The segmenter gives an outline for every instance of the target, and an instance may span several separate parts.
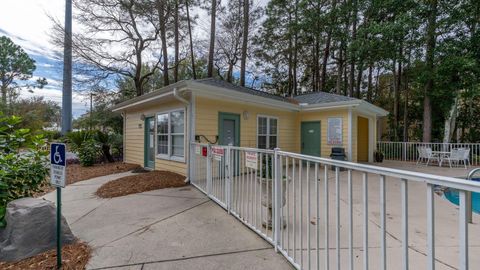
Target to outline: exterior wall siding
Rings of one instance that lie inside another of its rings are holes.
[[[297,131],[297,145],[300,145],[301,131],[300,126],[303,121],[321,121],[321,157],[329,158],[331,153],[331,147],[341,147],[345,148],[345,151],[348,152],[348,110],[344,109],[342,110],[336,110],[326,111],[318,112],[320,111],[310,112],[299,112]],[[342,141],[342,145],[329,145],[327,141],[328,123],[328,117],[338,117],[342,118],[342,134],[343,132]]]
[[[296,112],[266,108],[258,105],[254,105],[243,102],[231,102],[223,100],[211,99],[204,97],[198,96],[194,99],[196,100],[195,110],[196,128],[195,135],[203,135],[211,142],[215,142],[218,131],[218,118],[219,112],[232,113],[240,115],[240,146],[245,147],[257,147],[257,116],[262,115],[267,116],[278,117],[277,125],[278,129],[278,145],[282,150],[298,152],[297,133],[297,119]],[[248,119],[244,119],[243,113],[248,111]],[[201,142],[206,142],[203,137]]]
[[[257,119],[258,115],[276,117],[278,121],[278,147],[285,151],[300,152],[301,126],[301,121],[321,121],[321,157],[329,157],[332,147],[344,147],[348,157],[349,129],[349,109],[342,109],[323,111],[293,111],[269,108],[265,106],[244,102],[234,102],[221,99],[209,98],[202,96],[196,96],[194,100],[195,135],[205,136],[211,142],[215,142],[218,131],[218,120],[219,112],[232,113],[240,115],[240,146],[245,147],[257,147]],[[185,139],[185,161],[175,161],[158,158],[155,159],[155,170],[166,170],[175,172],[187,176],[187,163],[189,159],[189,137],[188,131],[190,124],[188,118],[189,114],[188,109],[184,104],[176,100],[128,110],[124,112],[125,140],[124,144],[125,162],[144,165],[144,122],[141,118],[142,114],[146,116],[154,116],[158,113],[183,108],[185,109],[186,122]],[[331,145],[327,144],[328,121],[329,117],[342,117],[343,140],[341,145]],[[357,125],[358,116],[367,117],[372,124],[375,131],[377,124],[374,117],[361,115],[352,110],[352,127],[351,131],[352,141],[352,161],[357,161],[358,150]],[[371,141],[376,142],[376,132],[369,132],[369,136],[375,136]],[[249,115],[245,120],[244,112]],[[201,138],[202,143],[207,141]]]
[[[187,122],[185,136],[185,146],[187,150],[185,153],[185,162],[174,161],[157,158],[155,158],[155,170],[166,170],[178,173],[185,176],[187,173],[188,147],[188,137],[187,133],[188,129],[188,116],[187,109],[184,104],[178,101],[171,101],[173,102],[163,103],[147,107],[140,108],[133,110],[125,111],[125,129],[124,133],[126,134],[125,145],[125,155],[124,160],[128,163],[138,164],[144,166],[144,121],[140,119],[142,114],[148,117],[157,115],[156,113],[177,109],[184,108]]]

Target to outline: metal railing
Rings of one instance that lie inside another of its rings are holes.
[[[480,183],[460,179],[308,156],[284,151],[227,146],[212,146],[193,143],[191,159],[196,161],[191,173],[191,183],[204,192],[247,226],[270,243],[297,269],[421,269],[435,269],[436,263],[450,266],[436,257],[436,242],[441,236],[435,234],[435,228],[444,224],[435,224],[435,190],[442,188],[456,189],[459,193],[459,207],[456,224],[458,236],[458,247],[458,269],[469,269],[469,236],[467,196],[469,192],[480,192]],[[426,229],[424,246],[420,249],[418,239],[413,240],[415,247],[411,246],[411,231],[417,233],[424,228],[417,223],[419,207],[425,207]],[[409,205],[409,193],[426,200],[425,204]],[[208,166],[205,170],[196,171],[199,164]],[[396,215],[398,219],[392,224],[389,219]],[[198,147],[206,147],[206,153],[198,151]],[[410,254],[415,251],[415,260],[410,260]],[[418,253],[424,254],[420,263]],[[396,247],[391,241],[399,242]],[[413,214],[415,219],[408,221]]]
[[[454,149],[461,148],[466,148],[470,149],[470,153],[469,160],[471,165],[476,166],[480,166],[480,143],[434,143],[412,142],[400,142],[379,141],[377,144],[377,150],[382,152],[384,155],[384,159],[388,160],[409,161],[417,161],[419,156],[418,149],[420,147],[428,147],[435,151],[441,151],[450,152]]]

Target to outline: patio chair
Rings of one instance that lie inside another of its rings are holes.
[[[461,152],[462,152],[462,156],[460,160],[461,161],[463,162],[465,168],[470,165],[470,148],[460,148]]]
[[[470,149],[468,148],[460,148],[456,149],[452,149],[450,156],[444,158],[441,160],[446,160],[449,162],[450,168],[452,167],[452,163],[456,164],[457,168],[460,164],[460,162],[463,162],[464,167],[467,168],[467,164],[470,165],[469,159]]]
[[[417,161],[417,165],[421,162],[426,160],[426,166],[428,166],[428,165],[431,160],[435,160],[439,163],[440,161],[439,156],[435,154],[433,154],[432,149],[428,147],[418,147],[417,149],[419,157],[418,157]]]

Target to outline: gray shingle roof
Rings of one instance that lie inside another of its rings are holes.
[[[300,103],[315,104],[319,104],[335,102],[340,102],[357,100],[357,99],[350,97],[334,94],[323,92],[314,92],[312,93],[305,94],[299,95],[294,97],[294,99]]]
[[[212,78],[203,79],[195,80],[195,82],[201,83],[206,85],[219,87],[254,95],[273,99],[290,103],[294,103],[321,104],[327,103],[357,100],[357,99],[340,95],[333,94],[324,92],[316,92],[299,95],[294,97],[293,99],[287,98],[251,88],[238,86],[225,81]]]
[[[267,92],[254,89],[251,88],[238,86],[222,80],[211,78],[205,78],[207,79],[202,79],[194,80],[195,82],[200,83],[211,86],[219,87],[227,89],[241,92],[249,94],[277,100],[286,102],[291,103],[289,99],[276,95]]]

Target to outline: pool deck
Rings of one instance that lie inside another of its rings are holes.
[[[468,166],[466,170],[463,166],[450,168],[446,163],[441,168],[437,165],[431,165],[427,166],[423,164],[416,165],[416,162],[394,161],[386,160],[381,163],[368,163],[368,164],[377,166],[386,167],[404,170],[432,174],[445,176],[458,177],[466,177],[468,173],[473,169],[479,167],[472,166]]]
[[[287,226],[282,232],[282,242],[287,252],[306,269],[309,264],[312,269],[317,269],[317,256],[319,256],[320,269],[324,269],[326,253],[324,247],[325,235],[324,172],[323,168],[319,168],[318,184],[320,188],[318,216],[317,211],[314,172],[311,166],[308,181],[305,176],[307,170],[304,166],[302,174],[303,196],[300,197],[298,180],[288,184],[287,204],[283,208],[283,216],[287,218],[286,222]],[[436,269],[459,269],[459,232],[458,207],[436,193],[434,197],[435,213],[435,247]],[[408,219],[409,263],[410,269],[427,269],[427,186],[425,182],[408,181]],[[387,269],[401,269],[403,264],[402,253],[402,231],[401,180],[386,176],[386,223]],[[382,269],[380,249],[381,240],[380,215],[380,179],[378,175],[368,174],[368,235],[369,269]],[[363,269],[363,230],[363,174],[355,171],[352,173],[353,229],[353,261],[355,269]],[[347,172],[343,171],[339,175],[340,193],[340,240],[339,244],[340,256],[339,264],[342,269],[349,269],[349,240]],[[328,170],[329,188],[329,254],[330,268],[334,269],[337,264],[336,217],[335,171]],[[454,168],[418,165],[414,163],[386,161],[372,165],[446,176],[464,177],[472,168]],[[469,234],[469,257],[470,269],[480,269],[480,232],[480,215],[474,213],[473,224],[468,224]],[[249,194],[256,182],[252,177],[243,179],[239,177],[234,179],[234,185],[240,189],[233,197],[233,206],[242,209],[250,209],[246,202],[236,206],[236,194]],[[296,205],[297,212],[295,218],[292,210],[295,206],[292,191],[295,184],[297,192]],[[271,231],[267,231],[259,224],[253,224],[268,236]],[[252,221],[251,212],[246,211],[241,215]],[[303,208],[303,217],[299,216],[300,204]],[[303,233],[299,232],[299,218],[302,225]],[[246,180],[244,188],[236,184]],[[293,220],[297,220],[295,234],[291,230],[295,226]],[[307,214],[309,207],[312,212],[309,220]],[[310,206],[308,202],[308,190],[310,190]],[[307,254],[309,249],[311,253],[310,262]],[[294,234],[296,238],[296,248],[293,243]],[[253,199],[247,199],[251,206]],[[287,206],[291,211],[287,214]],[[317,246],[317,230],[319,234]]]
[[[435,195],[435,219],[436,269],[458,269],[459,261],[459,239],[458,207],[441,196]],[[408,186],[409,218],[409,252],[411,269],[427,269],[426,247],[427,239],[427,201],[426,197],[427,191],[425,183],[409,181]],[[386,196],[387,200],[387,230],[392,239],[387,239],[387,246],[391,246],[396,252],[389,256],[387,250],[388,264],[391,267],[396,264],[399,270],[401,263],[401,254],[396,248],[402,236],[401,226],[400,187],[400,181],[387,178]],[[456,177],[466,177],[469,171],[475,168],[470,165],[466,170],[463,166],[458,168],[418,165],[413,162],[385,161],[381,163],[376,163],[372,165],[438,175]],[[469,235],[469,269],[480,269],[480,224],[480,215],[473,213],[473,223],[468,225]],[[379,201],[379,188],[378,181],[369,179],[369,202],[371,206],[369,210],[371,216],[370,221],[376,226],[379,222],[379,209],[376,205]],[[377,265],[373,265],[373,269],[377,269]],[[361,203],[357,205],[361,209]],[[360,180],[358,174],[356,179]],[[376,232],[371,236],[375,237]]]

